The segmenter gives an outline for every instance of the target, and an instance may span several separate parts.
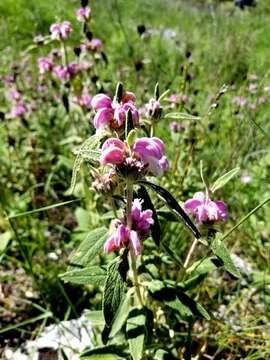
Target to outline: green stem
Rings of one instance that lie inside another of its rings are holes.
[[[269,201],[270,201],[270,197],[269,197],[266,199],[256,207],[252,210],[245,216],[233,227],[226,233],[224,235],[221,239],[223,241],[225,239],[236,229],[243,223],[252,215],[256,212],[262,207]]]
[[[199,239],[195,238],[190,248],[187,256],[183,266],[185,270],[187,268],[190,261],[192,255],[195,250],[196,246],[198,242],[198,240]]]
[[[132,211],[133,191],[133,181],[128,178],[127,177],[126,199],[127,197],[126,213],[127,225],[128,229],[132,230]],[[138,278],[136,263],[136,257],[132,248],[131,247],[130,253],[131,261],[131,265],[133,276],[133,281],[138,299],[139,302],[141,306],[143,306],[142,295],[141,297],[140,287],[139,283]]]

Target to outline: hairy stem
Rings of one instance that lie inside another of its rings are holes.
[[[127,227],[131,230],[132,228],[132,211],[133,191],[133,182],[129,179],[127,177],[127,189],[126,193],[127,201],[126,207]],[[140,286],[139,284],[137,271],[136,262],[136,257],[134,253],[133,249],[130,250],[131,266],[133,277],[133,282],[138,299],[139,302],[141,306],[143,306],[143,302],[140,290]]]
[[[190,261],[192,255],[195,249],[198,242],[198,240],[199,239],[195,238],[190,248],[185,261],[183,266],[185,270],[187,268]]]

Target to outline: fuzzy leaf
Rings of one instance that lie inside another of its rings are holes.
[[[102,286],[104,285],[106,277],[106,272],[102,267],[98,266],[89,266],[82,269],[76,269],[72,270],[60,275],[61,279],[68,282],[76,284],[87,285],[92,285],[97,287]]]
[[[122,302],[118,310],[114,321],[110,332],[110,337],[112,338],[120,331],[124,324],[128,316],[131,306],[131,297],[127,295]]]
[[[125,351],[125,347],[122,345],[107,345],[105,346],[97,347],[93,349],[87,350],[86,350],[80,355],[80,359],[87,360],[87,359],[94,360],[116,360],[125,359],[127,358],[127,354]]]
[[[127,322],[127,334],[130,351],[133,360],[141,360],[143,356],[144,341],[146,328],[145,330],[146,318],[144,311],[144,309],[133,309],[130,313]]]
[[[103,296],[103,313],[105,321],[107,326],[110,327],[114,321],[116,315],[123,298],[125,290],[126,275],[128,268],[127,254],[123,257],[117,257],[114,261],[109,264],[107,271],[107,276]]]
[[[85,154],[92,154],[96,160],[97,154],[91,152],[91,151],[96,149],[104,135],[105,134],[100,134],[102,135],[94,135],[87,139],[81,146],[77,152],[76,157],[73,168],[71,183],[70,188],[68,191],[69,194],[72,194],[74,190],[76,184],[77,176],[80,170],[82,163],[83,163]]]
[[[237,278],[241,277],[239,272],[235,266],[230,256],[230,254],[224,243],[217,237],[216,237],[213,241],[211,245],[211,249],[216,256],[221,260],[223,264],[225,269],[232,275]]]
[[[90,232],[82,242],[77,250],[71,257],[69,261],[71,265],[75,265],[86,266],[90,264],[94,260],[96,256],[103,253],[103,247],[108,235],[108,231],[105,227],[101,227],[94,230]]]
[[[200,120],[200,117],[191,115],[192,114],[173,112],[171,113],[169,113],[165,115],[165,118],[175,119],[182,120]]]
[[[170,208],[184,223],[197,239],[201,237],[201,235],[199,231],[190,218],[172,195],[172,194],[165,189],[157,185],[147,181],[139,181],[139,183],[148,187],[149,187],[158,194],[161,198]]]
[[[216,180],[210,189],[210,190],[213,194],[214,192],[222,187],[229,181],[239,172],[240,168],[238,167],[236,168],[235,168],[226,173]]]

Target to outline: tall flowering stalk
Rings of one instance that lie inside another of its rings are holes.
[[[228,215],[227,205],[221,200],[211,200],[215,191],[226,183],[236,172],[226,174],[215,182],[211,188],[207,187],[203,178],[206,189],[205,193],[201,192],[195,193],[192,199],[186,200],[183,208],[168,190],[150,181],[152,177],[161,178],[170,170],[164,143],[158,136],[152,136],[158,119],[162,122],[162,115],[157,87],[155,100],[151,100],[148,105],[148,121],[143,124],[137,108],[135,94],[129,91],[124,91],[123,84],[118,84],[114,98],[104,94],[98,94],[93,97],[91,103],[93,114],[92,124],[96,131],[80,148],[76,162],[80,164],[82,157],[90,163],[93,180],[92,187],[112,205],[114,217],[108,230],[104,227],[95,230],[87,238],[87,244],[93,246],[86,255],[79,251],[70,261],[81,266],[81,257],[87,256],[88,261],[99,255],[102,248],[104,254],[115,254],[113,260],[107,265],[106,274],[102,268],[87,266],[87,275],[93,267],[92,278],[98,273],[104,275],[103,308],[103,315],[105,322],[102,337],[104,345],[114,337],[115,326],[124,331],[129,344],[129,353],[134,360],[143,359],[145,328],[152,332],[158,337],[158,328],[163,326],[165,310],[161,310],[160,306],[171,307],[173,311],[170,316],[187,316],[182,313],[188,314],[189,327],[198,314],[209,320],[210,316],[206,310],[186,293],[185,286],[190,270],[189,265],[196,246],[200,242],[205,246],[209,246],[212,253],[224,262],[226,270],[237,278],[238,274],[224,246],[215,235],[215,224],[226,222]],[[157,211],[148,190],[155,192],[164,204],[168,206],[177,218],[182,221],[195,238],[184,261],[178,259],[162,241],[161,236],[162,230]],[[170,277],[161,279],[151,273],[151,280],[145,280],[149,274],[142,276],[141,269],[151,265],[155,268],[161,259],[160,255],[164,249],[171,260],[167,263],[171,265],[175,258],[181,265],[176,283]],[[146,240],[151,236],[157,249],[150,255]],[[205,228],[214,230],[208,240],[200,238]],[[131,330],[141,331],[143,327],[143,335],[130,335]],[[74,186],[78,170],[75,166],[72,181]],[[149,329],[154,320],[156,329]],[[149,353],[154,354],[150,345]],[[187,286],[194,282],[194,273],[191,282]],[[129,285],[131,290],[125,290]]]

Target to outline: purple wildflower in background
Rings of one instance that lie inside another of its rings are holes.
[[[243,107],[247,105],[247,99],[243,97],[239,96],[237,96],[233,98],[232,102],[240,107]]]
[[[65,21],[61,23],[57,23],[53,24],[50,26],[51,38],[55,40],[55,39],[60,40],[67,40],[70,34],[73,30],[70,22],[69,21]]]
[[[85,22],[89,20],[91,15],[91,9],[87,6],[85,7],[83,7],[77,10],[76,15],[77,20],[80,22]]]
[[[38,61],[39,70],[40,74],[43,74],[52,70],[53,68],[53,62],[50,58],[46,57],[41,57],[43,58],[39,58]]]
[[[220,221],[226,221],[228,217],[228,212],[227,205],[222,201],[213,201],[207,196],[202,192],[198,192],[194,194],[193,198],[186,201],[184,205],[185,209],[194,216],[198,224],[207,224]]]
[[[11,111],[10,116],[13,118],[19,117],[23,117],[27,112],[27,108],[25,104],[22,102],[20,102],[15,105],[14,106]]]

